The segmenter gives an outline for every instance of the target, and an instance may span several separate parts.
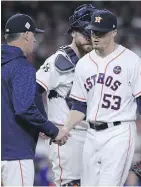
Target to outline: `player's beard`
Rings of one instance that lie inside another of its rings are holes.
[[[76,46],[77,47],[79,52],[81,56],[81,57],[88,53],[92,50],[92,46],[91,43],[84,44],[78,43],[80,42],[75,42]]]

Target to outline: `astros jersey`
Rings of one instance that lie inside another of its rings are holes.
[[[37,72],[36,77],[36,81],[49,93],[50,90],[55,90],[62,96],[56,98],[48,99],[48,93],[47,96],[47,108],[46,110],[48,115],[48,119],[58,124],[62,124],[63,125],[67,117],[69,110],[70,110],[66,102],[65,98],[70,91],[74,77],[74,71],[62,72],[58,71],[55,65],[55,61],[57,58],[58,54],[62,54],[65,57],[68,55],[63,51],[58,50],[57,52],[47,59]]]
[[[76,67],[75,72],[75,77],[73,85],[70,96],[75,99],[83,102],[87,102],[87,121],[93,122],[95,121],[104,122],[125,121],[136,120],[136,110],[137,106],[135,98],[141,95],[141,59],[134,53],[128,49],[120,45],[119,45],[115,51],[107,56],[102,58],[96,54],[95,50],[92,51],[79,60]]]

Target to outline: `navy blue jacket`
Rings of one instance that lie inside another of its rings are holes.
[[[35,104],[36,86],[36,72],[32,65],[28,62],[21,49],[17,47],[6,45],[1,45],[1,146],[1,160],[6,160],[33,159],[35,154],[35,150],[38,138],[39,132],[43,132],[48,136],[52,138],[56,137],[58,133],[58,128],[52,123],[45,118],[38,109]]]

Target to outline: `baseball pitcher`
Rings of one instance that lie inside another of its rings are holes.
[[[90,128],[87,133],[83,151],[82,162],[83,162],[82,169],[81,184],[89,186],[111,186],[109,185],[118,186],[123,186],[127,178],[133,157],[135,148],[136,126],[135,119],[136,121],[136,116],[137,102],[141,107],[141,59],[134,53],[121,45],[116,44],[114,40],[117,33],[117,18],[113,13],[107,10],[100,10],[93,13],[91,23],[87,28],[91,31],[91,37],[93,46],[93,50],[78,61],[75,71],[75,76],[70,96],[76,100],[65,124],[64,130],[68,131],[74,127],[83,119],[86,114]]]

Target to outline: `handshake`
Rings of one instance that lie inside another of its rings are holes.
[[[57,137],[54,139],[50,139],[50,146],[52,142],[57,144],[61,146],[65,144],[70,136],[71,136],[68,131],[67,128],[63,127],[60,128],[59,126],[58,129],[59,127],[59,131]]]
[[[65,144],[70,136],[71,136],[68,131],[67,128],[63,127],[58,127],[59,129],[58,136],[57,134],[56,138],[52,139],[50,139],[49,143],[51,146],[52,142],[61,146]],[[45,139],[48,138],[44,133],[40,133],[40,136]]]

